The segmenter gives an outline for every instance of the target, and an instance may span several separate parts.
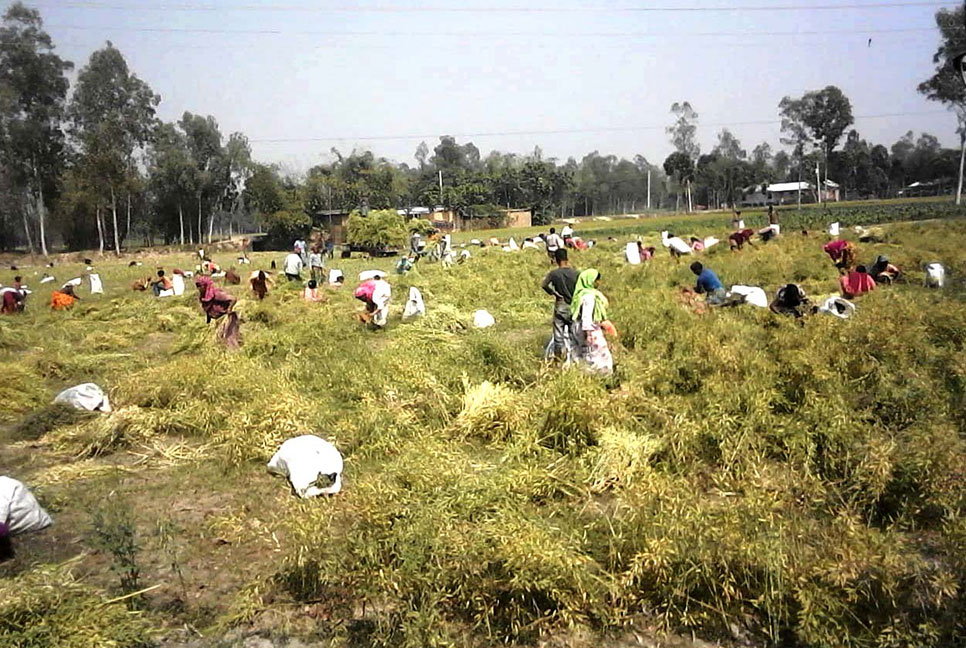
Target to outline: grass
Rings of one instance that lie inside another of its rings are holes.
[[[543,366],[542,352],[550,331],[551,302],[538,288],[547,267],[544,254],[483,249],[452,270],[422,265],[406,277],[391,276],[395,296],[388,330],[372,333],[353,320],[352,285],[330,293],[327,304],[303,304],[296,285],[281,285],[261,304],[237,286],[244,346],[234,354],[218,347],[191,294],[166,301],[127,288],[154,265],[193,266],[187,255],[142,256],[144,267],[97,263],[108,291],[63,314],[44,308],[50,290],[37,286],[24,316],[0,318],[5,472],[28,483],[56,518],[48,533],[18,539],[18,559],[0,568],[0,626],[15,646],[54,646],[62,636],[85,637],[75,645],[135,645],[188,626],[211,642],[237,626],[248,632],[299,635],[340,645],[427,646],[522,644],[600,645],[637,632],[689,633],[726,644],[809,646],[948,646],[966,643],[966,501],[962,487],[966,460],[966,313],[964,295],[966,221],[888,224],[882,244],[859,244],[861,262],[883,253],[907,272],[907,281],[862,297],[852,321],[815,317],[801,324],[749,306],[699,316],[683,308],[674,294],[694,276],[662,252],[648,266],[625,266],[622,245],[634,235],[658,245],[658,222],[605,222],[616,238],[574,255],[575,266],[600,268],[620,340],[613,348],[617,370],[608,381]],[[702,256],[727,284],[759,284],[770,294],[792,279],[814,296],[837,290],[837,274],[820,248],[826,236],[791,234],[733,255],[722,244]],[[282,440],[306,432],[334,441],[346,458],[345,489],[335,498],[301,502],[263,467]],[[92,530],[114,500],[137,544],[138,588],[153,587],[130,613],[118,585],[116,553]],[[75,420],[47,407],[60,388],[89,380],[107,389],[116,412]],[[922,264],[936,259],[948,267],[951,287],[936,292],[922,288]],[[674,221],[678,233],[724,237],[727,215],[714,226],[692,217]],[[410,284],[423,292],[428,316],[404,323],[399,319]],[[332,261],[351,280],[364,268],[391,269],[391,260]],[[20,619],[43,619],[47,635],[4,624],[9,609]],[[496,327],[475,331],[469,321],[478,307],[495,315]],[[82,581],[66,576],[58,565],[75,554]],[[53,268],[59,280],[80,273],[78,264]],[[96,619],[110,612],[116,637]],[[70,583],[64,591],[49,590],[50,579]],[[258,267],[283,255],[258,254]]]

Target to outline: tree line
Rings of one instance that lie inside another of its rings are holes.
[[[67,76],[75,64],[58,56],[38,12],[18,2],[8,8],[0,25],[0,249],[24,248],[47,255],[52,247],[121,251],[126,242],[192,245],[242,231],[265,230],[279,235],[306,229],[316,214],[335,211],[442,206],[469,218],[494,216],[502,208],[530,208],[537,224],[560,218],[671,209],[720,208],[739,204],[746,187],[782,181],[814,181],[816,167],[824,177],[839,182],[848,198],[888,198],[913,182],[955,182],[961,175],[962,152],[944,148],[933,134],[909,132],[890,146],[868,142],[854,129],[851,103],[841,90],[833,86],[780,101],[781,146],[761,142],[748,151],[727,128],[720,131],[712,151],[702,154],[697,139],[701,120],[690,102],[673,103],[668,136],[675,149],[660,165],[639,154],[630,159],[594,152],[564,161],[546,157],[539,148],[525,155],[493,151],[484,157],[474,144],[443,135],[432,149],[423,141],[414,152],[414,164],[396,163],[364,149],[345,154],[332,148],[330,161],[299,175],[285,174],[276,166],[255,161],[244,133],[222,134],[215,117],[187,112],[175,123],[162,123],[156,112],[161,98],[129,68],[121,52],[109,42],[91,55],[71,86]],[[937,54],[937,75],[920,86],[919,91],[966,114],[966,89],[942,64],[950,49],[966,42],[961,9],[936,13],[944,43]],[[962,116],[958,133],[966,146]]]

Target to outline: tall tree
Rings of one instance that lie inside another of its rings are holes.
[[[782,116],[782,131],[791,131],[800,160],[803,149],[797,148],[811,141],[821,151],[825,166],[825,180],[828,181],[828,163],[832,152],[847,130],[854,122],[850,101],[837,86],[828,86],[821,90],[808,92],[799,99],[784,98],[780,103],[780,109]],[[808,138],[802,138],[803,133]]]
[[[149,156],[149,178],[157,222],[168,241],[172,240],[175,230],[181,246],[185,244],[185,206],[191,204],[195,167],[184,134],[178,130],[174,124],[164,124],[159,128]],[[177,214],[177,230],[174,226],[174,214]]]
[[[32,211],[37,221],[40,250],[47,257],[47,206],[65,159],[64,135],[62,128],[68,84],[66,72],[74,66],[53,53],[54,45],[43,27],[39,13],[17,1],[7,9],[0,27],[0,86],[3,96],[0,106],[0,158],[9,181],[23,196],[23,217],[28,247],[32,247],[27,212]]]
[[[154,134],[157,124],[155,109],[161,98],[152,92],[149,86],[130,71],[122,54],[109,41],[106,47],[93,53],[87,65],[79,73],[70,108],[73,135],[77,140],[82,157],[101,184],[106,184],[112,217],[115,254],[120,254],[121,242],[117,216],[118,194],[135,165],[135,154],[144,150]]]
[[[185,135],[195,166],[195,172],[193,180],[197,210],[197,240],[200,244],[203,240],[203,225],[206,206],[211,211],[224,190],[223,159],[222,138],[217,122],[213,116],[202,117],[185,111],[179,124]],[[213,226],[209,223],[209,232]],[[212,212],[211,219],[215,218]]]
[[[966,29],[964,7],[960,6],[953,10],[941,9],[936,13],[935,19],[940,32],[941,42],[932,60],[936,67],[934,74],[918,86],[918,91],[929,99],[945,104],[956,112],[958,123],[957,131],[960,141],[960,158],[956,204],[961,204],[962,198],[964,167],[966,160],[966,85],[960,73],[952,64],[952,57],[966,50]]]
[[[666,129],[677,152],[687,156],[691,163],[692,169],[700,153],[700,148],[696,141],[697,120],[699,116],[688,101],[673,103],[670,110],[675,117],[675,122]],[[685,178],[688,200],[688,211],[690,212],[693,207],[691,195],[691,174]],[[676,166],[681,167],[679,161]],[[664,167],[667,169],[667,160]]]

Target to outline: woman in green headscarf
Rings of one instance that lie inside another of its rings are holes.
[[[576,340],[578,358],[594,373],[609,374],[613,371],[613,360],[604,333],[616,336],[617,332],[607,315],[608,300],[597,288],[601,274],[595,269],[586,269],[579,274],[571,303],[571,313],[574,324],[573,329]]]

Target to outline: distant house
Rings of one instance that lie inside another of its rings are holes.
[[[430,221],[437,229],[448,231],[468,231],[482,229],[490,229],[528,227],[532,226],[532,212],[528,209],[499,209],[493,218],[465,218],[453,211],[440,207],[432,209],[425,207],[413,207],[406,209],[400,209],[396,212],[407,218],[423,218]]]
[[[803,203],[814,202],[818,199],[813,185],[808,182],[785,182],[766,185],[754,185],[743,189],[743,198],[741,202],[742,206],[754,206],[779,205],[797,203],[800,195]],[[836,202],[840,200],[840,186],[832,180],[826,180],[821,199],[827,202]]]
[[[346,240],[346,221],[348,220],[350,212],[345,210],[320,210],[309,214],[312,221],[312,226],[324,230],[335,244],[343,244]]]
[[[942,183],[938,181],[922,182],[917,181],[898,191],[897,195],[901,197],[912,197],[937,196],[942,193]]]

